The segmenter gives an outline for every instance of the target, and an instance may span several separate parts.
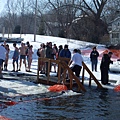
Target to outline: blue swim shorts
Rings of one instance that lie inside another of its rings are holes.
[[[26,55],[20,55],[20,59],[26,59]]]

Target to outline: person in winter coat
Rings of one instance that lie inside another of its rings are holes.
[[[90,58],[92,67],[92,71],[94,71],[94,69],[97,73],[97,68],[98,58],[99,54],[96,48],[97,47],[93,47],[93,49],[91,53],[90,54]]]
[[[48,42],[45,49],[46,53],[46,58],[48,58],[52,59],[52,49],[51,42]]]
[[[64,49],[61,50],[59,54],[59,57],[70,58],[71,60],[71,53],[69,49],[68,50],[68,45],[64,45]],[[63,73],[63,69],[61,67],[61,75]],[[68,64],[67,60],[66,63]],[[68,78],[68,76],[65,77]]]
[[[52,57],[52,47],[51,42],[48,42],[46,45],[45,51],[46,53],[46,58],[54,59]],[[47,75],[48,71],[48,62],[46,62],[46,73],[45,73],[47,77],[48,73]],[[51,65],[50,68],[51,70]]]
[[[105,85],[110,83],[108,83],[109,79],[108,81],[108,75],[109,67],[110,63],[113,64],[113,60],[112,62],[110,59],[113,53],[111,52],[107,53],[109,54],[104,54],[102,58],[101,65],[100,63],[101,77],[101,83]]]
[[[63,48],[62,44],[61,46],[60,44],[58,51],[58,56],[60,56],[60,53]]]
[[[64,45],[64,49],[61,50],[59,55],[60,57],[71,58],[71,53],[69,49],[68,50],[68,45]]]

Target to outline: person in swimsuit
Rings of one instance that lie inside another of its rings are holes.
[[[13,43],[13,47],[15,48],[12,59],[13,59],[13,70],[11,71],[15,71],[15,63],[16,61],[17,68],[16,73],[18,70],[18,64],[19,54],[19,50],[16,46],[16,43]]]
[[[33,51],[32,50],[33,46],[31,44],[28,50],[28,69],[25,70],[28,72],[32,72],[30,71],[32,60]]]
[[[19,48],[20,56],[20,61],[19,72],[21,69],[22,63],[22,59],[25,66],[25,71],[26,69],[26,50],[27,48],[24,43],[21,43],[21,47]]]

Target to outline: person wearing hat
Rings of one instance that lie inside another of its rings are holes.
[[[64,49],[61,50],[59,55],[60,57],[71,58],[71,53],[69,49],[68,50],[68,45],[66,45],[68,44],[64,45]]]
[[[63,48],[63,46],[61,44],[58,49],[58,56],[60,56],[60,52]]]
[[[113,53],[111,52],[107,53],[109,54],[104,54],[102,58],[101,65],[100,63],[101,77],[101,83],[105,85],[108,84],[109,84],[109,80],[108,75],[109,67],[110,63],[113,64],[113,61],[111,59]]]
[[[97,73],[97,66],[99,54],[96,48],[97,47],[93,47],[93,49],[91,53],[90,54],[90,58],[92,67],[92,71],[94,71],[94,69]]]
[[[71,58],[71,53],[69,49],[68,50],[68,45],[66,43],[64,46],[64,49],[61,49],[59,53],[59,57],[68,58],[72,59]],[[63,73],[63,69],[61,67],[61,75]],[[68,64],[67,60],[66,63]],[[68,78],[68,77],[69,76],[65,77]]]

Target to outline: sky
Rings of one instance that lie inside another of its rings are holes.
[[[22,42],[26,43],[28,40],[33,46],[33,52],[34,52],[33,56],[33,60],[32,64],[31,71],[35,73],[32,74],[37,74],[37,60],[38,58],[36,54],[37,49],[39,48],[41,43],[52,42],[52,43],[58,45],[56,46],[68,44],[71,52],[73,51],[73,49],[77,48],[81,49],[85,64],[87,65],[90,70],[91,70],[91,64],[90,60],[89,55],[92,50],[93,49],[89,46],[97,46],[97,48],[100,54],[107,49],[104,46],[104,45],[90,43],[88,42],[79,41],[70,39],[61,38],[48,36],[44,36],[36,35],[36,42],[32,41],[34,40],[34,35],[30,35],[25,34],[27,35],[22,35],[22,38],[24,38],[24,41]],[[11,82],[6,80],[1,80],[0,83],[0,87],[1,87],[6,88],[7,88],[7,94],[4,90],[6,89],[1,90],[3,89],[1,88],[0,89],[1,92],[2,90],[3,94],[6,94],[10,96],[13,95],[11,96],[18,94],[18,93],[21,94],[36,94],[38,93],[38,88],[40,85],[42,89],[40,91],[39,89],[39,93],[48,91],[46,87],[47,86],[41,85],[42,84],[37,85],[33,83],[23,81],[22,86],[23,89],[21,89],[21,81],[19,85],[19,82],[15,80],[13,85],[11,85]],[[115,83],[111,83],[112,85],[111,89],[113,89],[113,86],[120,84],[119,75],[120,74],[114,73],[109,73],[109,79],[115,81]],[[10,71],[12,71],[13,67],[12,66],[12,57],[14,49],[12,43],[9,43],[10,49],[8,69]],[[98,66],[98,71],[93,73],[98,80],[100,80],[100,66],[101,56],[99,57]],[[85,77],[88,82],[89,76],[87,72],[86,71],[85,73]],[[22,68],[21,71],[26,73],[25,68],[22,64]],[[28,86],[29,92],[25,89],[26,83]],[[10,37],[19,37],[19,35],[13,35]],[[117,62],[114,58],[114,64],[117,64]],[[56,73],[51,73],[52,76],[56,75]],[[21,44],[17,44],[17,47],[21,46],[19,45]],[[16,92],[14,94],[14,91],[18,91]],[[5,35],[6,37],[9,35]],[[32,83],[32,88],[31,86]],[[34,87],[34,92],[33,90]],[[81,74],[80,76],[82,76]],[[82,75],[82,72],[81,73]],[[16,86],[18,87],[15,87]],[[110,89],[110,86],[109,87]]]
[[[3,9],[7,1],[8,0],[0,0],[0,11],[1,13]]]

